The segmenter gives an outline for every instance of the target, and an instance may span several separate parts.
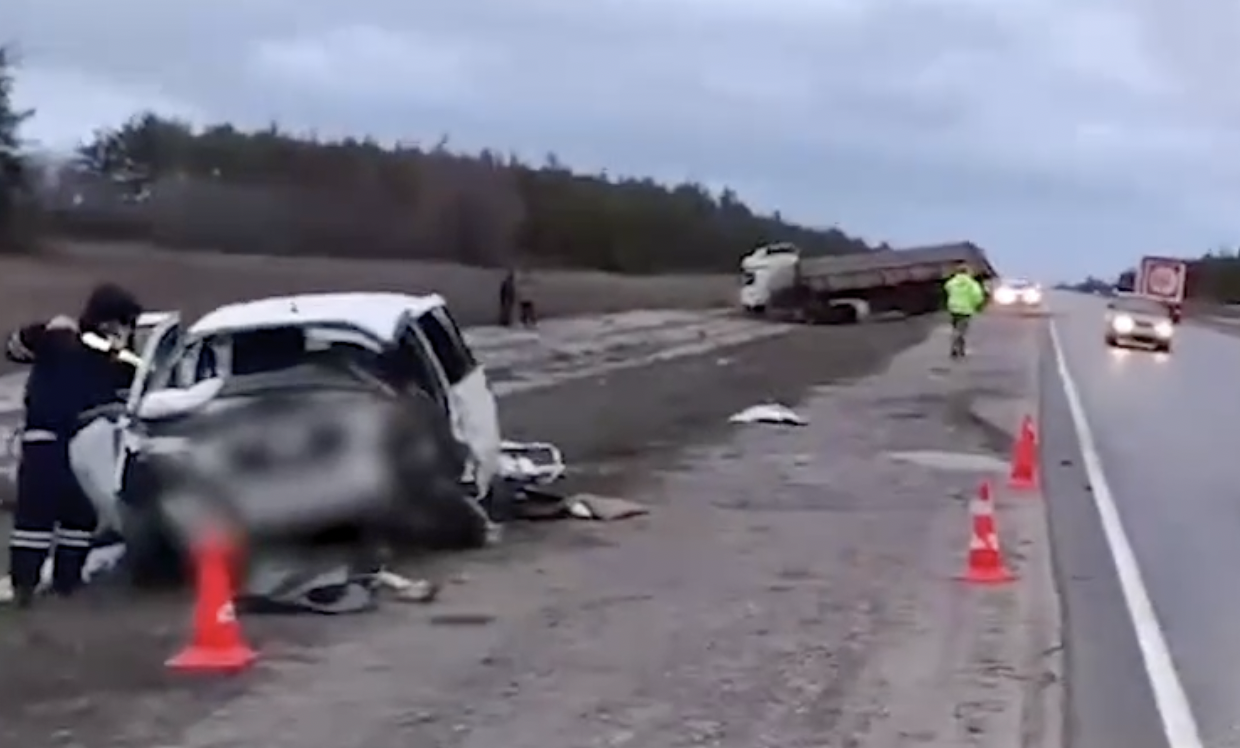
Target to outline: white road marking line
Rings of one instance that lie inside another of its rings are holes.
[[[1151,601],[1104,472],[1099,453],[1076,386],[1067,365],[1056,323],[1051,320],[1050,332],[1058,370],[1080,445],[1085,470],[1091,485],[1094,501],[1116,570],[1166,737],[1170,748],[1204,748],[1200,733]]]

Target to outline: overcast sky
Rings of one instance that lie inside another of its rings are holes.
[[[260,125],[273,119],[292,128],[430,142],[446,132],[459,147],[491,146],[539,158],[550,150],[578,168],[734,185],[751,205],[899,245],[970,238],[987,248],[1004,271],[1052,280],[1092,272],[1112,274],[1141,253],[1193,254],[1240,239],[1240,6],[1232,0],[455,0],[214,0],[210,2],[155,0],[4,0],[3,34],[16,41],[23,59],[18,95],[39,113],[25,134],[49,145],[65,145],[142,107],[205,121]]]

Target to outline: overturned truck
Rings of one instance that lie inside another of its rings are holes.
[[[996,274],[984,251],[972,243],[963,242],[910,249],[878,251],[836,256],[804,257],[795,245],[784,243],[761,246],[742,260],[741,305],[749,314],[819,324],[844,324],[858,322],[872,315],[896,312],[911,316],[938,311],[942,305],[942,283],[961,263],[968,262],[982,280],[992,280]]]

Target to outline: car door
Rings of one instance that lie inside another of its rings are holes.
[[[170,313],[152,328],[145,341],[139,364],[124,407],[103,412],[80,429],[70,442],[69,449],[71,466],[83,490],[94,504],[100,519],[101,528],[121,529],[116,508],[127,459],[136,448],[137,435],[133,432],[134,416],[144,393],[155,383],[161,381],[179,347],[181,327],[179,315]]]
[[[454,433],[458,439],[469,447],[475,461],[476,479],[481,492],[487,491],[499,468],[501,438],[496,400],[491,390],[483,367],[478,363],[455,322],[445,307],[438,307],[416,319],[417,330],[424,336],[439,362],[448,384],[449,410]]]

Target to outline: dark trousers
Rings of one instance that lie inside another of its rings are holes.
[[[532,327],[536,324],[536,317],[535,308],[533,302],[529,300],[522,300],[519,304],[519,313],[521,326]]]
[[[509,297],[501,296],[499,304],[499,311],[498,320],[500,325],[506,327],[510,326],[512,322],[514,300]]]
[[[10,538],[10,573],[14,590],[31,591],[38,587],[42,565],[51,551],[53,557],[53,589],[60,594],[69,594],[81,585],[83,568],[91,547],[97,519],[93,505],[81,489],[69,465],[67,440],[24,442],[17,480],[18,493]]]
[[[966,348],[967,335],[971,319],[971,315],[964,315],[955,313],[951,313],[952,343],[951,350],[951,354],[953,358],[965,356]]]

